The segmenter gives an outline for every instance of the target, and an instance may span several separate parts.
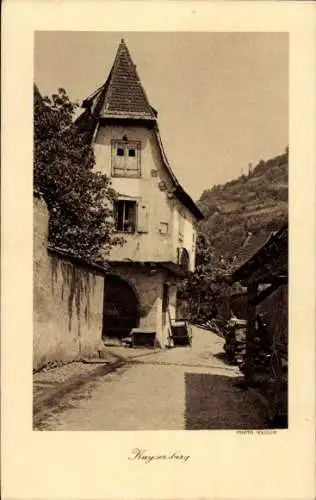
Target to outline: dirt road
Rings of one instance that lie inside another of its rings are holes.
[[[227,365],[223,360],[223,339],[208,331],[193,327],[193,347],[179,347],[162,351],[154,351],[137,349],[111,348],[113,353],[126,357],[127,361],[124,365],[113,372],[97,378],[63,398],[58,406],[52,409],[50,415],[45,417],[37,426],[36,430],[156,430],[161,429],[172,430],[195,429],[257,429],[266,427],[263,421],[264,409],[254,394],[235,387],[234,383],[240,375],[237,368]]]

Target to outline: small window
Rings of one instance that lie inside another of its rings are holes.
[[[160,221],[160,225],[159,230],[160,234],[164,234],[164,235],[168,234],[169,227],[168,222],[162,221]]]
[[[129,149],[129,157],[135,157],[136,156],[136,152],[135,149]]]
[[[115,211],[116,231],[120,232],[129,233],[134,233],[136,229],[136,201],[124,200],[120,200],[115,203]]]
[[[124,149],[122,148],[117,148],[117,156],[121,156],[120,157],[124,156]]]

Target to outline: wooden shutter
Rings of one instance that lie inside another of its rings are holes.
[[[140,201],[138,205],[138,221],[137,219],[138,232],[143,233],[147,233],[149,228],[149,207],[148,202],[144,201]]]
[[[112,142],[112,175],[115,176],[124,176],[125,174],[125,145],[124,143],[116,142]],[[124,152],[124,156],[118,156],[117,154],[117,150],[122,148]]]

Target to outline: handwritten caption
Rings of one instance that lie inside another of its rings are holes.
[[[128,458],[129,460],[140,461],[145,464],[162,461],[186,462],[190,459],[190,456],[179,452],[174,452],[166,454],[154,454],[149,452],[145,449],[138,448],[134,448],[131,454]]]

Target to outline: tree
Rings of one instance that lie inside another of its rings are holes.
[[[184,280],[180,291],[182,300],[186,302],[190,321],[198,323],[203,323],[219,315],[218,309],[221,302],[229,296],[232,290],[226,279],[231,267],[231,263],[226,260],[221,256],[217,255],[213,252],[209,241],[204,235],[199,234],[197,239],[196,256],[196,264],[195,271]]]
[[[58,94],[53,94],[51,98],[46,97],[42,98],[36,86],[34,92],[34,189],[41,193],[47,205],[50,214],[49,223],[49,243],[55,247],[88,261],[103,261],[113,245],[123,242],[114,236],[114,229],[112,208],[116,193],[111,189],[109,179],[105,175],[92,171],[95,162],[93,149],[90,143],[85,140],[85,135],[77,130],[73,118],[77,105],[71,102],[64,89],[58,89]]]

